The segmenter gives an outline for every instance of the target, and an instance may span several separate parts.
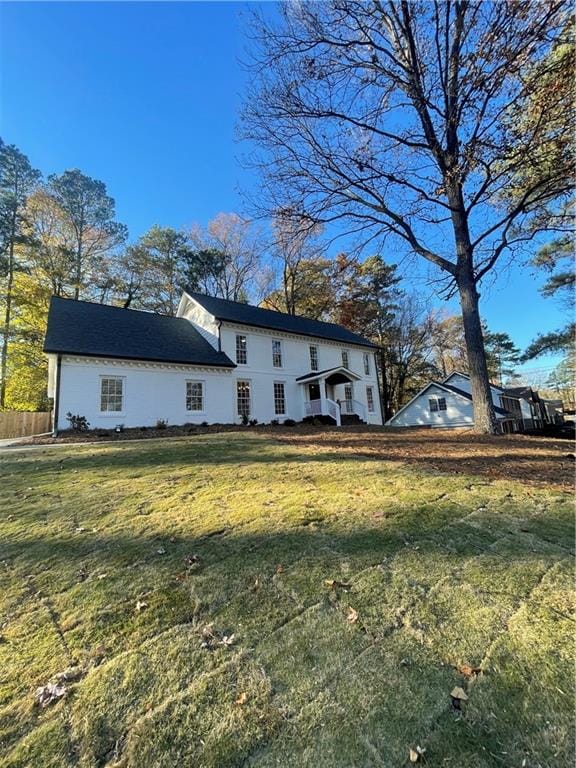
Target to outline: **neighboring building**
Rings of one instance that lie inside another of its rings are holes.
[[[413,427],[417,426],[437,428],[449,428],[472,427],[474,423],[473,406],[469,378],[463,374],[452,374],[441,382],[431,382],[427,385],[389,420],[386,422],[386,426],[397,427]],[[513,421],[513,416],[499,405],[495,405],[495,411],[504,431],[513,431],[502,423]]]
[[[49,358],[49,396],[54,397],[54,430],[67,429],[67,413],[86,416],[92,428],[154,426],[159,419],[174,425],[189,423],[239,423],[244,419],[257,419],[260,424],[289,419],[299,421],[308,416],[328,416],[337,425],[347,420],[382,424],[374,345],[370,341],[340,326],[188,292],[183,294],[176,317],[54,297],[51,302],[44,348]]]
[[[441,428],[473,427],[474,419],[470,379],[469,375],[459,372],[453,372],[441,382],[432,382],[425,387],[408,403],[386,422],[386,426],[404,427],[425,426]],[[491,384],[491,393],[497,419],[503,432],[520,432],[537,431],[547,424],[562,423],[561,401],[546,401],[539,398],[538,393],[527,387],[507,389]]]

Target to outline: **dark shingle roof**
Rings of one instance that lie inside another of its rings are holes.
[[[235,367],[234,363],[223,353],[215,350],[190,322],[184,319],[81,301],[52,297],[44,346],[44,352],[75,354],[94,357],[103,357],[226,367]]]
[[[450,390],[457,394],[462,396],[471,401],[473,400],[471,394],[454,386],[445,383],[431,382],[433,383]],[[509,412],[502,408],[494,405],[494,411],[501,415],[511,415]]]
[[[323,338],[340,342],[346,344],[354,344],[367,347],[376,347],[369,340],[339,325],[306,318],[213,297],[187,290],[186,293],[217,319],[249,326],[258,327],[313,337]]]

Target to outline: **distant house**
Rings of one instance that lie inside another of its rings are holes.
[[[441,428],[473,427],[474,421],[474,413],[471,392],[470,376],[460,372],[453,372],[441,382],[430,382],[417,395],[386,422],[386,426],[403,427],[423,426]],[[538,431],[546,424],[561,423],[561,403],[557,401],[544,401],[530,388],[521,388],[505,389],[491,383],[490,387],[496,416],[503,432],[517,432]]]
[[[176,317],[53,297],[50,308],[44,348],[49,360],[49,395],[54,398],[54,431],[68,428],[67,412],[85,416],[93,428],[153,426],[161,419],[171,424],[232,423],[255,419],[260,423],[319,416],[337,425],[349,421],[382,424],[374,344],[339,325],[317,321],[186,291],[182,296]]]

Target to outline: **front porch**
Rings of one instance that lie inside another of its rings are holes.
[[[361,377],[344,367],[338,367],[318,372],[312,372],[296,379],[302,389],[305,417],[329,416],[336,425],[340,426],[347,421],[352,422],[367,422],[366,406],[354,398],[354,382],[359,381]]]

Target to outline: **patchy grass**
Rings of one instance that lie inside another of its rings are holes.
[[[0,650],[0,762],[6,766],[82,766],[98,768],[266,766],[332,768],[407,766],[410,746],[426,747],[426,766],[442,768],[562,768],[573,765],[573,508],[565,479],[539,486],[490,472],[488,451],[483,472],[469,471],[464,456],[456,471],[422,460],[421,436],[402,436],[405,458],[382,450],[377,433],[324,431],[280,442],[269,435],[243,432],[110,445],[43,447],[1,455],[2,624]],[[35,706],[36,689],[71,667],[64,697],[43,709]],[[507,457],[519,446],[528,462],[542,463],[547,443],[502,441]],[[461,685],[469,697],[461,712],[453,708],[450,690]],[[448,457],[440,435],[433,447],[433,454]]]

